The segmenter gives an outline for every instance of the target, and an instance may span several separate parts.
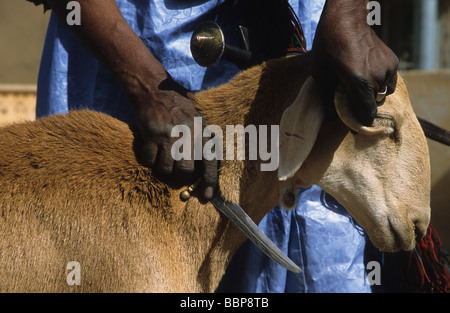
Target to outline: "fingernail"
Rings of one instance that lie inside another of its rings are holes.
[[[205,193],[204,194],[206,199],[212,199],[213,195],[213,189],[212,187],[208,187],[205,189]]]

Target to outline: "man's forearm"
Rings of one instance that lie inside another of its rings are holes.
[[[367,22],[368,9],[367,8],[368,0],[327,0],[321,17],[322,24],[326,25],[321,33],[322,37],[329,42],[346,43],[342,45],[328,45],[324,47],[327,49],[331,49],[334,51],[328,51],[331,56],[342,58],[346,58],[350,47],[356,51],[361,48],[360,41],[364,41],[364,37],[370,36],[373,31]],[[365,41],[364,45],[368,43]]]
[[[369,1],[370,0],[326,0],[325,5],[325,7],[342,10],[348,12],[359,13],[368,11],[367,10],[367,5]]]
[[[322,15],[332,15],[335,17],[337,26],[342,27],[345,25],[346,27],[365,26],[363,27],[369,26],[367,23],[367,17],[368,11],[367,7],[369,0],[327,0],[324,7]]]
[[[161,64],[150,52],[142,41],[134,32],[122,16],[114,0],[97,0],[93,1],[83,0],[78,0],[81,8],[81,25],[67,25],[66,19],[69,12],[66,7],[69,0],[47,0],[57,16],[87,49],[111,72],[130,97],[137,96],[142,93],[151,94],[163,80],[167,78],[167,73]]]

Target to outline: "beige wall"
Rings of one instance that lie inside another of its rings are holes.
[[[408,87],[409,92],[412,104],[417,115],[434,123],[450,131],[450,70],[442,70],[435,72],[430,72],[410,71],[402,73]],[[428,139],[431,163],[432,189],[431,203],[432,211],[432,223],[436,228],[447,250],[450,248],[450,147]]]
[[[42,49],[49,16],[49,12],[44,14],[42,6],[36,7],[31,3],[24,0],[0,0],[0,84],[34,84],[36,83]]]

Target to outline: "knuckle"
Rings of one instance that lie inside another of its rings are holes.
[[[195,168],[194,163],[190,161],[176,161],[175,164],[178,170],[183,173],[187,174],[191,174],[194,172]]]
[[[203,180],[207,183],[211,185],[211,184],[215,184],[217,180],[218,176],[217,170],[213,169],[209,169],[211,170],[206,170],[203,175]]]
[[[157,169],[160,173],[165,174],[172,174],[173,171],[173,167],[171,165],[163,163],[160,163]]]

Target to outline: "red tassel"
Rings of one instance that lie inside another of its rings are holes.
[[[428,293],[450,293],[450,271],[448,267],[447,253],[442,247],[441,241],[434,228],[430,225],[425,236],[421,241],[417,243],[416,248],[409,254],[406,268],[402,266],[401,281],[401,292]]]

